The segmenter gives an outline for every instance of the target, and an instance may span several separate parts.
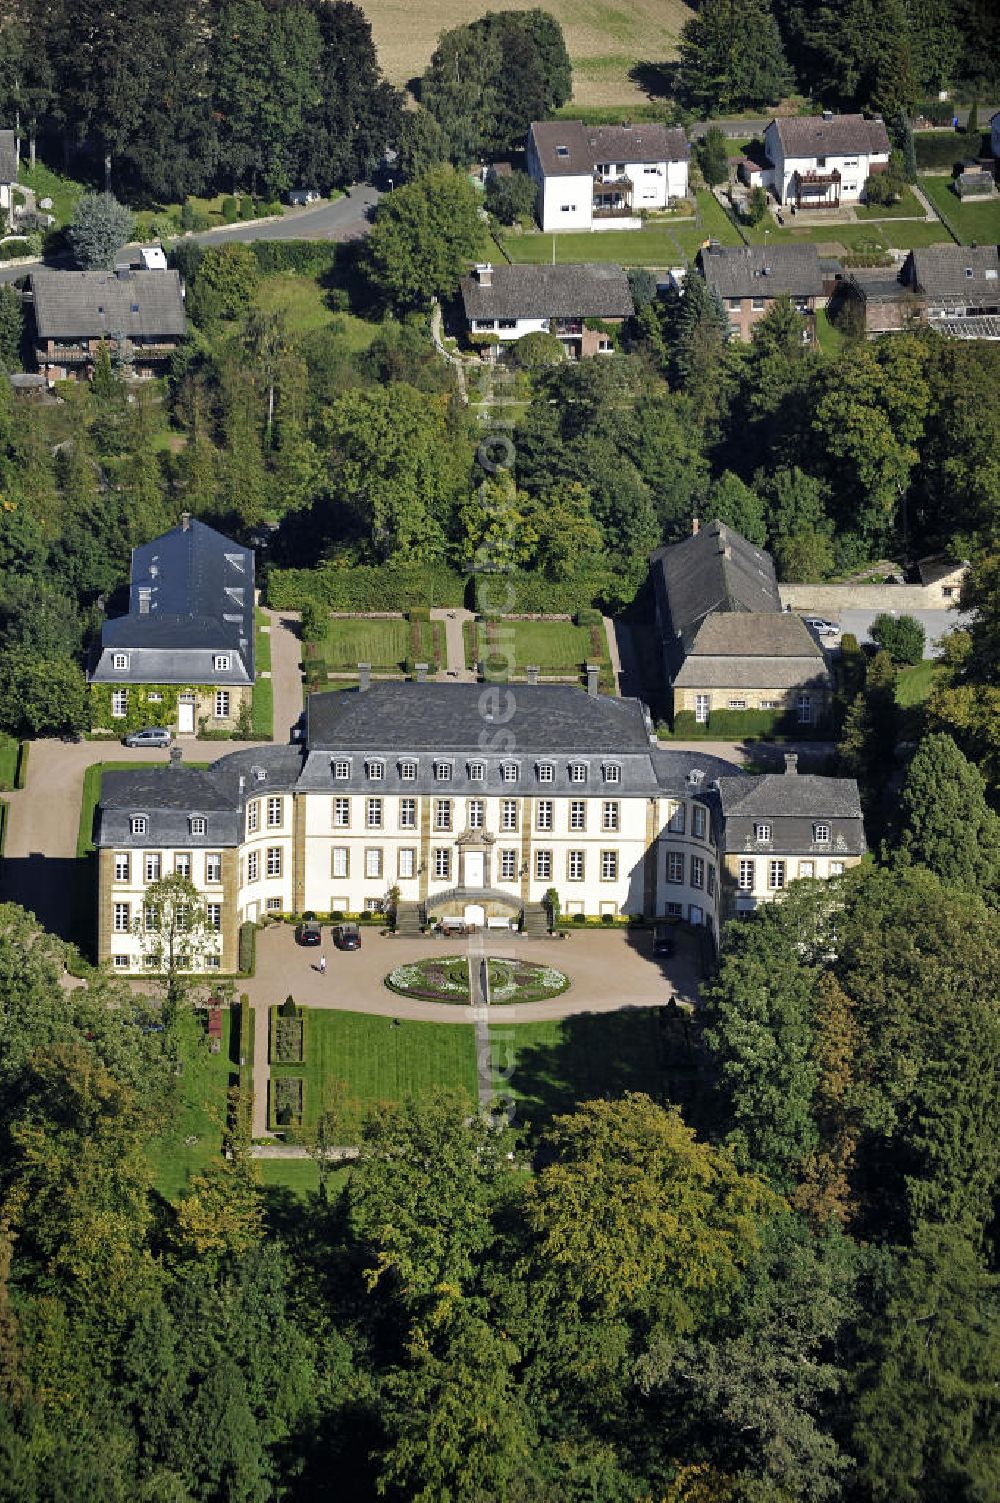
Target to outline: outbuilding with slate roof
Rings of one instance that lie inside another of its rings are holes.
[[[148,271],[123,267],[113,272],[100,270],[80,271],[44,269],[31,273],[31,299],[35,328],[35,356],[38,367],[51,382],[91,375],[98,350],[103,342],[135,378],[162,374],[186,333],[183,291],[178,271],[170,270]]]
[[[185,513],[177,527],[132,551],[129,613],[104,623],[98,655],[90,674],[94,725],[128,731],[151,725],[170,726],[180,734],[193,734],[202,723],[218,729],[233,729],[244,706],[251,705],[254,676],[255,585],[253,552]]]
[[[828,715],[833,681],[822,650],[800,617],[782,612],[773,563],[769,554],[717,519],[681,542],[656,550],[650,562],[656,612],[670,692],[672,716],[689,713],[699,725],[707,723],[712,713],[761,710],[798,727],[822,725]]]
[[[569,359],[613,351],[611,330],[587,325],[588,320],[617,327],[635,311],[626,275],[621,267],[606,263],[547,266],[517,265],[480,264],[460,284],[468,329],[474,340],[492,336],[500,343],[483,347],[491,350],[535,332],[549,333],[559,339]]]

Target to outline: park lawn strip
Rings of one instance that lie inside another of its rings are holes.
[[[562,676],[579,680],[584,663],[598,662],[602,670],[601,678],[607,683],[611,678],[611,666],[605,629],[602,625],[593,629],[599,635],[600,651],[594,651],[590,627],[577,625],[571,621],[534,621],[508,620],[501,622],[499,646],[493,649],[489,645],[486,623],[475,624],[475,655],[484,662],[492,651],[506,652],[511,659],[508,671],[513,678],[525,678],[527,665],[538,665],[541,676]],[[467,653],[472,644],[471,625],[466,635]]]
[[[256,666],[257,671],[271,671],[271,640],[270,619],[262,608],[256,607],[256,644],[255,648]]]
[[[252,733],[255,739],[273,739],[273,679],[258,678],[253,685],[251,707],[251,723]]]
[[[949,177],[935,176],[922,176],[917,179],[919,185],[937,212],[943,216],[960,237],[963,244],[996,245],[1000,239],[1000,199],[975,203],[963,203],[951,189]]]
[[[232,1011],[225,1007],[222,1011],[222,1044],[218,1053],[211,1054],[203,1013],[186,1010],[178,1020],[181,1042],[181,1069],[179,1096],[163,1134],[150,1142],[147,1151],[156,1189],[169,1200],[176,1200],[183,1193],[191,1175],[202,1171],[220,1158],[227,1111],[227,1096],[233,1070],[230,1054]],[[190,1144],[184,1142],[189,1136],[198,1140]]]
[[[322,651],[328,669],[334,671],[355,671],[359,662],[368,662],[375,670],[400,671],[409,653],[410,625],[405,619],[350,618],[338,619],[331,618],[328,624]]]
[[[8,736],[0,736],[0,790],[9,791],[14,789],[17,770],[19,744],[16,739]]]
[[[356,1013],[305,1008],[305,1059],[303,1063],[271,1066],[272,1080],[284,1075],[304,1078],[304,1127],[314,1126],[326,1100],[336,1099],[330,1094],[342,1088],[347,1098],[342,1117],[345,1144],[357,1141],[363,1114],[381,1103],[400,1102],[438,1086],[462,1087],[474,1101],[478,1092],[474,1029],[461,1025],[402,1021]],[[344,968],[337,967],[329,979],[330,988],[345,989]]]

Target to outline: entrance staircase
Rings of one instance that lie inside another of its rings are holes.
[[[421,906],[416,902],[399,902],[397,908],[395,930],[397,935],[407,937],[419,937],[422,931],[422,919]]]
[[[536,902],[525,903],[523,918],[523,932],[526,937],[535,938],[547,936],[549,931],[549,922],[547,909],[540,903]]]

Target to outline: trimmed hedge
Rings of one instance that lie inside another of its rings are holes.
[[[365,613],[405,610],[430,605],[459,607],[463,604],[465,580],[444,565],[384,566],[359,566],[348,569],[326,564],[313,569],[271,569],[267,575],[268,603],[274,609],[302,610],[308,601],[315,601],[331,610]]]
[[[770,738],[811,739],[827,735],[825,723],[802,725],[797,723],[794,713],[748,709],[744,711],[711,710],[707,724],[698,724],[693,711],[680,711],[674,717],[673,731],[675,736],[684,739],[706,739],[731,740],[753,737],[760,739]]]
[[[8,815],[8,805],[6,800],[0,799],[0,858],[4,853]]]
[[[255,971],[255,954],[257,926],[253,922],[248,920],[239,927],[238,958],[239,971],[245,975],[253,975]]]
[[[334,268],[338,247],[330,242],[299,240],[280,241],[268,240],[258,240],[251,243],[251,248],[264,275],[287,271],[297,272],[309,276],[317,276]]]
[[[15,790],[20,790],[26,788],[28,762],[30,743],[23,740],[19,745],[14,783]]]

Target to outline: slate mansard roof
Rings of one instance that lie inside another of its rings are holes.
[[[859,856],[865,853],[866,845],[858,785],[853,779],[830,778],[809,774],[783,774],[721,776],[717,790],[725,833],[726,853],[770,851],[814,854],[821,850],[835,857],[841,855]],[[766,845],[756,840],[753,827],[755,821],[763,821],[773,826],[772,840]],[[821,845],[813,839],[813,822],[831,825],[831,839]]]
[[[105,271],[41,270],[31,273],[35,324],[39,338],[64,340],[107,337],[114,340],[120,333],[132,340],[154,343],[183,337],[187,329],[179,274],[175,271],[131,271],[121,276]]]
[[[104,623],[99,661],[90,678],[95,682],[245,684],[254,682],[254,558],[253,551],[233,542],[196,519],[188,520],[147,544],[135,548],[132,553],[129,615]],[[113,668],[113,652],[127,652],[131,660],[126,671]],[[218,670],[214,663],[215,654],[229,655],[230,667]]]
[[[812,158],[825,155],[874,154],[889,154],[890,144],[883,120],[869,120],[860,114],[843,114],[828,120],[818,117],[777,118],[772,122],[786,158]]]
[[[778,613],[781,608],[773,563],[768,553],[745,539],[737,531],[716,520],[682,542],[657,549],[650,558],[656,586],[665,596],[672,631],[688,650],[694,639],[694,629],[712,612]]]
[[[0,130],[0,183],[9,185],[17,182],[18,170],[18,159],[15,132],[9,129]]]
[[[529,134],[542,169],[546,177],[591,175],[598,164],[608,162],[645,163],[688,160],[690,149],[684,130],[652,123],[628,126],[585,127],[579,120],[532,122]]]
[[[461,287],[466,317],[470,320],[486,320],[510,318],[622,318],[632,316],[634,308],[626,274],[620,266],[608,264],[569,264],[557,266],[502,265],[492,268],[489,282],[484,284],[474,275],[462,278]]]
[[[820,296],[823,291],[823,275],[815,245],[776,245],[737,247],[713,247],[701,252],[700,263],[705,282],[725,298],[776,297],[782,294],[805,297]]]

